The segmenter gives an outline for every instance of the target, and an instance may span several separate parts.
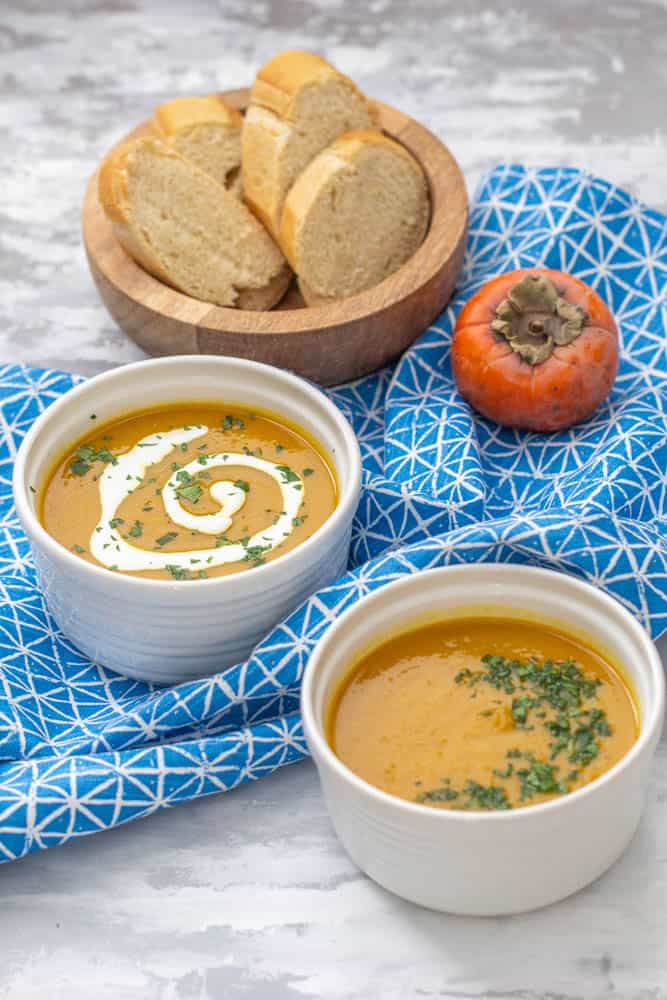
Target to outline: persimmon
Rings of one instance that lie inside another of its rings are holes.
[[[544,432],[564,429],[587,419],[609,394],[618,369],[618,330],[612,314],[599,295],[582,281],[566,273],[545,268],[526,268],[503,274],[489,281],[467,302],[458,317],[452,343],[452,369],[459,391],[475,410],[503,426]]]

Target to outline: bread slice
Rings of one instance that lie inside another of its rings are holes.
[[[282,254],[267,232],[244,204],[191,162],[153,136],[129,141],[116,148],[102,164],[99,177],[99,197],[120,243],[137,262],[157,278],[190,296],[219,305],[255,310],[267,310],[279,301],[289,284],[291,273]]]
[[[282,210],[286,194],[305,166],[339,134],[354,129],[374,128],[376,121],[375,109],[351,81],[318,55],[302,51],[286,51],[273,58],[260,69],[254,82],[242,132],[242,180],[245,200],[274,236],[279,239]]]
[[[377,132],[361,130],[341,135],[312,161],[300,175],[287,196],[282,217],[281,246],[298,277],[300,290],[307,304],[313,306],[348,297],[377,284],[400,267],[415,251],[423,240],[429,223],[430,205],[427,183],[420,165],[403,146]]]
[[[206,96],[180,97],[161,105],[155,110],[152,125],[155,134],[177,152],[192,161],[231,192],[240,196],[241,190],[241,133],[243,118],[237,110],[228,105],[216,94]]]

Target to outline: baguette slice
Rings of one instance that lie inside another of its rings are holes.
[[[161,105],[155,110],[152,125],[154,133],[178,153],[194,162],[200,169],[209,174],[229,191],[240,196],[241,188],[240,166],[241,162],[241,131],[243,119],[238,111],[225,103],[223,99],[215,94],[204,96],[180,97]]]
[[[250,104],[246,113],[242,133],[242,174],[244,198],[275,238],[279,238],[282,209],[287,193],[304,167],[339,134],[354,129],[374,128],[376,121],[375,110],[351,80],[319,56],[305,51],[286,51],[273,58],[260,69],[251,90]]]
[[[242,202],[192,163],[153,136],[130,141],[116,148],[102,164],[99,177],[99,198],[121,245],[148,272],[187,295],[219,305],[254,310],[267,310],[278,302],[289,284],[291,273],[282,254],[263,227]]]
[[[305,168],[288,194],[282,216],[281,245],[298,278],[300,290],[307,304],[313,306],[348,297],[375,285],[398,269],[415,251],[423,241],[429,222],[430,207],[427,183],[420,165],[403,146],[377,132],[361,130],[341,135]]]

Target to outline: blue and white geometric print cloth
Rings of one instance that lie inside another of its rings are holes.
[[[587,578],[615,596],[657,637],[667,626],[667,219],[606,182],[571,169],[501,167],[486,177],[473,205],[464,271],[451,305],[393,368],[329,392],[349,417],[360,440],[364,461],[364,490],[356,521],[349,573],[305,603],[263,641],[248,662],[206,679],[157,690],[94,666],[56,631],[37,588],[28,546],[11,504],[11,473],[16,447],[36,416],[76,381],[70,374],[13,367],[0,368],[0,662],[0,858],[5,861],[260,777],[306,754],[298,710],[299,682],[311,648],[335,617],[364,594],[403,575],[446,564],[481,561],[522,562],[556,568]],[[543,436],[504,430],[472,414],[455,389],[449,362],[450,335],[459,308],[480,285],[500,272],[537,264],[572,272],[597,290],[617,317],[622,335],[622,365],[611,396],[586,425]]]

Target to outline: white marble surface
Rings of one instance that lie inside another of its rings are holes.
[[[322,50],[371,93],[419,117],[448,142],[462,164],[471,189],[483,169],[500,160],[582,165],[624,185],[658,208],[667,209],[667,6],[664,2],[424,0],[249,0],[175,2],[140,0],[4,0],[0,5],[0,146],[3,155],[0,212],[0,361],[20,360],[90,373],[140,356],[102,312],[87,272],[78,229],[79,204],[86,179],[111,141],[170,95],[241,85],[257,64],[281,47],[306,46]],[[457,919],[418,910],[391,897],[359,875],[338,847],[327,820],[311,763],[301,763],[255,785],[0,868],[0,997],[179,1000],[233,998],[464,998],[661,1000],[667,997],[667,747],[663,741],[655,763],[646,818],[629,852],[609,873],[580,895],[540,913],[504,920]]]

